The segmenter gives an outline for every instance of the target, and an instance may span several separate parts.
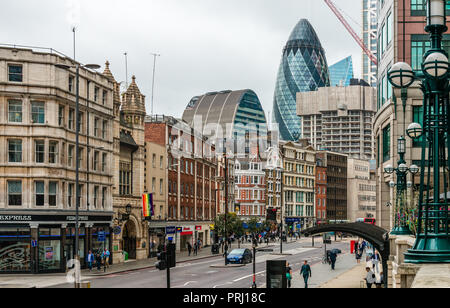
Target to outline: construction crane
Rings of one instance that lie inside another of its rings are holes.
[[[340,21],[349,32],[351,35],[357,42],[366,54],[369,57],[373,64],[377,65],[377,59],[373,53],[367,48],[362,40],[356,33],[339,11],[332,1],[328,0],[324,0]]]

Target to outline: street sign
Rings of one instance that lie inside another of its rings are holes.
[[[36,240],[32,240],[31,242],[31,246],[33,247],[37,247],[37,241]]]
[[[166,228],[166,234],[175,234],[177,230],[177,227],[173,226],[169,226],[167,227]]]
[[[120,226],[116,226],[115,228],[114,226],[113,232],[115,235],[119,235],[121,232],[121,227]]]
[[[106,240],[106,236],[104,231],[100,231],[99,230],[98,235],[97,241],[100,242],[104,242]]]

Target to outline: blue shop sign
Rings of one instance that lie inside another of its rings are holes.
[[[285,222],[288,223],[300,223],[301,221],[301,219],[299,218],[285,218]]]
[[[176,227],[174,226],[169,226],[167,227],[166,228],[166,234],[175,234],[176,232]]]

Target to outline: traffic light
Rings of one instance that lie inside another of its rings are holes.
[[[155,263],[156,268],[160,270],[162,270],[166,269],[166,252],[162,251],[164,252],[157,253],[157,260],[159,260],[159,261]]]
[[[269,208],[267,211],[267,215],[266,220],[269,221],[276,221],[277,213],[277,209],[275,208]]]
[[[168,264],[170,268],[176,267],[176,245],[171,243],[167,245],[167,258]]]

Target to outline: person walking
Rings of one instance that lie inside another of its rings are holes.
[[[104,263],[104,269],[109,268],[109,261],[110,253],[108,249],[106,248],[105,248],[102,254],[102,258]]]
[[[308,280],[312,275],[311,269],[309,263],[308,265],[307,260],[305,260],[303,265],[300,271],[300,275],[303,275],[303,277],[305,284],[305,288],[308,288]]]
[[[192,255],[191,254],[192,249],[192,245],[188,242],[187,242],[188,256]]]
[[[378,288],[382,288],[382,284],[384,283],[384,279],[383,272],[380,272],[379,278],[377,279],[375,283],[377,289]]]
[[[286,270],[287,286],[289,288],[291,288],[292,273],[292,269],[289,264],[289,262],[286,262]]]
[[[331,269],[334,270],[335,270],[335,265],[337,257],[337,255],[335,251],[336,250],[331,250],[329,255],[331,263]]]
[[[359,265],[362,257],[363,250],[362,245],[362,244],[359,240],[355,245],[356,246],[355,251],[355,257],[357,261],[357,262]]]
[[[372,288],[372,285],[376,282],[376,278],[375,273],[369,268],[371,267],[366,267],[366,269],[367,273],[366,278],[363,279],[367,281],[366,282],[367,288]]]
[[[100,251],[97,251],[96,256],[96,260],[97,270],[100,271],[101,269],[102,259]]]
[[[194,244],[194,248],[193,246],[194,250],[194,255],[197,256],[198,250],[198,244],[196,241]]]
[[[381,259],[379,252],[376,249],[373,255],[372,254],[371,260],[373,265],[373,269],[375,272],[379,272],[379,267],[378,265]]]
[[[89,252],[87,256],[87,260],[89,271],[92,271],[93,264],[95,260],[95,257],[91,250],[89,250]]]

